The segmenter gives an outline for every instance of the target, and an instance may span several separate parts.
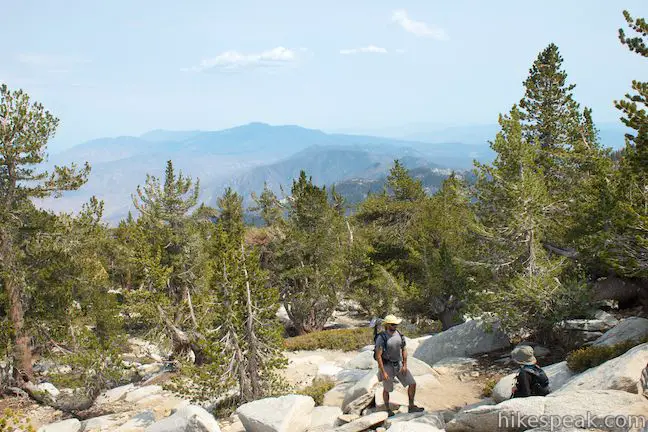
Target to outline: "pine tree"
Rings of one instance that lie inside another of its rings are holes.
[[[357,236],[367,258],[361,260],[357,256],[355,261],[364,266],[359,273],[364,274],[356,280],[351,287],[355,297],[366,310],[375,315],[382,315],[392,312],[397,299],[404,293],[409,282],[409,276],[415,269],[409,258],[409,234],[413,221],[418,213],[426,195],[420,181],[413,178],[397,159],[390,171],[385,189],[382,193],[371,195],[360,205],[354,221],[360,228]]]
[[[278,381],[275,371],[285,363],[281,354],[282,341],[279,323],[275,315],[280,302],[278,289],[270,284],[268,274],[261,266],[258,252],[245,244],[242,197],[228,189],[218,200],[220,217],[216,226],[211,227],[207,246],[210,264],[208,290],[203,294],[201,305],[207,308],[200,316],[199,328],[206,338],[200,343],[209,360],[199,366],[185,365],[183,376],[192,378],[193,383],[187,390],[195,399],[204,400],[234,388],[238,390],[237,403],[244,403],[271,394],[277,389]]]
[[[338,295],[344,291],[346,283],[345,262],[345,254],[349,240],[343,218],[329,202],[326,188],[316,186],[303,170],[298,179],[293,181],[289,202],[287,226],[285,236],[280,242],[272,260],[272,265],[278,277],[281,290],[281,298],[288,314],[300,334],[322,329],[338,304]]]
[[[648,116],[647,112],[648,102],[648,83],[635,80],[631,83],[634,94],[627,94],[625,99],[615,103],[617,108],[623,113],[622,122],[635,132],[626,134],[626,145],[621,154],[620,166],[617,180],[616,207],[610,229],[601,235],[599,250],[604,261],[621,276],[643,278],[648,277]],[[619,29],[619,40],[631,51],[648,58],[646,36],[648,32],[648,25],[642,17],[634,20],[628,12],[624,10],[624,16],[630,29],[638,34],[634,37],[628,37],[623,29]]]
[[[33,379],[31,359],[30,337],[25,321],[24,300],[26,296],[26,271],[23,261],[25,254],[23,241],[25,233],[33,232],[28,225],[28,217],[32,210],[31,199],[60,195],[62,191],[79,189],[85,182],[90,169],[87,164],[80,170],[73,164],[68,167],[55,167],[52,173],[39,171],[38,166],[45,158],[45,151],[48,140],[53,136],[59,121],[39,103],[31,103],[28,95],[20,90],[12,92],[3,83],[0,87],[0,278],[8,302],[14,372],[14,378],[19,386]]]
[[[205,284],[202,268],[204,260],[202,240],[194,228],[189,211],[196,206],[199,192],[199,182],[185,177],[180,173],[176,175],[172,162],[168,160],[163,184],[156,176],[147,175],[144,187],[137,186],[137,194],[133,198],[134,207],[141,213],[137,224],[145,239],[144,243],[135,245],[140,266],[146,277],[149,288],[148,292],[141,293],[137,292],[129,293],[133,300],[141,304],[146,315],[153,314],[152,305],[156,310],[174,344],[174,354],[181,355],[193,353],[198,363],[205,361],[202,351],[196,342],[203,337],[196,332],[198,322],[193,304],[192,294]],[[141,303],[142,295],[152,301]]]
[[[399,160],[395,160],[392,168],[387,179],[387,188],[394,197],[395,201],[406,201],[415,202],[425,198],[425,193],[421,181],[414,179],[409,175],[408,171]]]
[[[433,196],[423,202],[421,210],[414,219],[409,235],[410,254],[409,259],[414,269],[410,274],[411,285],[408,293],[403,299],[404,309],[431,318],[440,320],[444,330],[460,322],[460,312],[466,308],[472,297],[471,274],[462,262],[474,253],[470,238],[477,222],[470,203],[467,186],[454,173],[444,181],[440,190]]]
[[[254,193],[252,193],[252,197],[255,204],[249,210],[254,212],[258,212],[266,225],[267,226],[273,226],[282,221],[283,215],[283,206],[275,194],[268,186],[266,182],[264,182],[264,189],[260,196],[258,196]]]
[[[551,158],[552,153],[566,148],[570,141],[570,136],[577,124],[578,105],[573,99],[572,91],[576,85],[567,85],[567,73],[561,69],[563,60],[556,45],[552,43],[540,53],[529,71],[529,76],[524,83],[525,89],[525,95],[520,102],[520,117],[525,127],[525,138],[532,143],[537,140],[544,154],[541,161],[545,170],[551,166]]]
[[[497,156],[492,165],[477,164],[477,180],[476,187],[479,216],[484,229],[480,234],[488,246],[483,260],[488,263],[493,273],[494,291],[491,307],[499,313],[506,328],[513,331],[524,329],[538,330],[546,334],[556,319],[555,313],[570,308],[571,304],[563,305],[564,297],[559,295],[567,286],[557,278],[565,271],[566,260],[550,256],[542,245],[552,222],[550,216],[555,212],[556,202],[547,189],[544,176],[534,163],[538,147],[524,138],[520,112],[514,105],[509,116],[500,116],[501,131],[491,145]]]

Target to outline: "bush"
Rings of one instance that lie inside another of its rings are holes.
[[[648,337],[638,340],[630,340],[618,344],[606,346],[598,345],[593,345],[577,349],[569,354],[566,359],[568,367],[575,372],[581,372],[593,367],[595,367],[611,359],[618,357],[637,345],[648,342]]]
[[[316,378],[311,385],[302,389],[297,392],[298,394],[312,397],[314,399],[316,406],[321,406],[323,403],[324,395],[336,385],[331,379],[327,378]]]
[[[484,386],[482,390],[482,397],[488,397],[492,396],[492,392],[495,386],[498,382],[498,379],[494,378],[489,378],[489,379],[485,381]]]
[[[23,430],[27,432],[35,432],[35,428],[31,424],[30,420],[25,417],[21,414],[11,409],[7,408],[0,415],[0,432],[12,432],[16,430]]]
[[[363,328],[324,330],[290,338],[284,340],[284,348],[289,351],[305,350],[326,349],[349,351],[354,351],[365,346],[373,343],[373,329],[368,327]]]

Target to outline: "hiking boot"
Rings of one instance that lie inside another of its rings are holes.
[[[387,410],[388,417],[393,417],[395,415],[394,411],[393,411],[390,409]]]
[[[413,406],[409,406],[408,413],[414,413],[423,412],[424,410],[424,408],[416,406],[417,405],[411,405]]]

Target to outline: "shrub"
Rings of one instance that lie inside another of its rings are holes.
[[[567,357],[567,364],[570,369],[575,372],[581,372],[593,367],[595,367],[611,359],[618,357],[637,345],[648,342],[648,336],[638,340],[631,340],[612,345],[593,345],[581,348],[571,352]]]
[[[326,349],[349,351],[353,351],[373,343],[372,328],[366,327],[361,328],[326,330],[289,338],[284,340],[284,348],[289,351],[305,350]]]
[[[25,417],[21,414],[11,409],[7,408],[0,415],[0,432],[12,432],[16,430],[23,430],[27,432],[35,432],[35,428],[31,424],[30,420]]]
[[[485,381],[484,386],[482,390],[482,396],[484,397],[488,397],[492,396],[492,392],[495,386],[498,382],[498,379],[494,378],[489,378],[489,379]]]
[[[303,395],[312,397],[314,399],[316,406],[321,406],[323,403],[324,395],[336,385],[331,379],[327,378],[316,378],[311,385],[300,390],[296,393]]]

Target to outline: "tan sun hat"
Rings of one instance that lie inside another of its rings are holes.
[[[391,314],[389,315],[387,315],[383,320],[383,324],[393,324],[397,325],[401,323],[403,321],[402,320]]]
[[[517,347],[511,352],[511,356],[513,360],[517,363],[521,365],[533,365],[537,363],[537,361],[534,355],[534,351],[532,346],[526,345],[522,345]]]

